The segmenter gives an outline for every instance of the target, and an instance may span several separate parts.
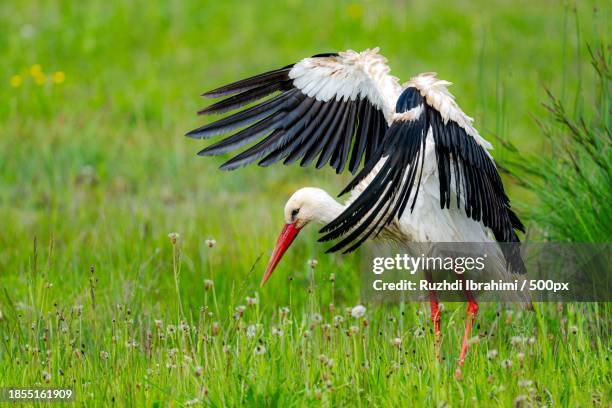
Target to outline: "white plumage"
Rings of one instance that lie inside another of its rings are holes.
[[[238,132],[202,150],[199,155],[220,155],[251,145],[220,167],[225,170],[232,170],[257,161],[262,167],[281,161],[287,165],[299,161],[303,167],[314,163],[318,169],[328,164],[339,173],[348,168],[355,176],[342,193],[351,192],[343,205],[321,189],[308,187],[298,190],[286,203],[284,216],[286,222],[261,284],[266,281],[301,228],[313,221],[324,223],[322,241],[337,240],[331,251],[352,251],[368,238],[381,237],[402,243],[469,242],[489,243],[498,242],[519,243],[516,231],[524,229],[511,207],[492,157],[488,151],[493,146],[473,127],[473,119],[463,112],[448,89],[450,82],[438,79],[435,73],[425,73],[415,76],[401,87],[398,79],[392,76],[386,60],[376,48],[359,52],[351,51],[316,55],[289,66],[226,85],[203,95],[211,97],[227,97],[199,113],[226,113],[254,102],[258,103],[188,133],[191,138],[206,138],[241,128]],[[517,247],[497,247],[490,260],[495,278],[525,271]],[[435,295],[431,300],[434,328],[439,332],[439,311]],[[469,329],[477,310],[476,301],[469,295]],[[467,348],[465,337],[460,358],[462,364]]]

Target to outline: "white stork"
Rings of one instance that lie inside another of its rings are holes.
[[[189,132],[188,136],[199,139],[241,130],[199,152],[200,156],[219,155],[253,144],[221,166],[221,170],[232,170],[257,161],[260,166],[268,166],[282,160],[286,166],[299,160],[302,168],[315,162],[316,169],[328,164],[340,174],[346,167],[356,175],[340,195],[351,192],[349,199],[342,205],[323,190],[316,188],[302,188],[293,194],[284,208],[285,224],[261,282],[265,283],[300,230],[312,221],[324,224],[320,241],[339,240],[328,251],[352,251],[370,237],[384,237],[401,243],[424,242],[520,242],[515,230],[525,231],[523,225],[512,210],[493,159],[487,150],[492,147],[472,125],[473,120],[461,110],[447,89],[450,82],[438,79],[434,73],[419,74],[401,87],[397,78],[393,77],[384,57],[373,49],[361,52],[349,51],[316,55],[291,65],[242,80],[205,93],[205,97],[226,98],[202,110],[199,114],[225,113],[255,102],[252,106]],[[467,321],[458,364],[463,365],[471,329],[478,310],[478,304],[470,293],[466,293],[469,301]],[[515,250],[501,249],[505,274],[524,273],[523,261]],[[430,306],[439,357],[440,313],[436,294],[430,291]]]

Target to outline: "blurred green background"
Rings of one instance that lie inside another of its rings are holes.
[[[334,194],[347,182],[329,172],[278,167],[263,169],[252,167],[229,173],[216,171],[222,159],[199,158],[194,155],[204,144],[182,137],[185,132],[204,123],[194,112],[209,103],[198,96],[201,92],[234,80],[291,63],[314,53],[379,46],[402,83],[418,72],[433,71],[456,84],[451,88],[463,109],[474,118],[481,133],[496,145],[496,137],[511,141],[525,152],[538,152],[543,145],[535,119],[543,115],[544,86],[549,87],[577,112],[584,103],[576,91],[595,87],[585,45],[609,37],[608,9],[599,9],[596,2],[563,3],[555,1],[413,2],[290,2],[128,2],[124,3],[39,1],[0,4],[2,63],[0,67],[0,133],[0,213],[5,221],[0,236],[0,261],[10,280],[20,283],[24,274],[15,273],[27,265],[22,250],[31,248],[34,236],[46,247],[53,237],[63,275],[78,277],[83,268],[112,259],[104,274],[105,279],[134,278],[138,273],[147,274],[143,284],[158,289],[160,277],[154,266],[141,273],[137,266],[155,255],[155,248],[164,248],[167,232],[175,231],[183,234],[188,276],[199,279],[204,258],[203,240],[209,236],[218,239],[221,266],[230,282],[241,281],[258,254],[268,254],[282,222],[282,208],[290,193],[303,185],[320,186]],[[310,237],[301,237],[299,246],[288,255],[300,264],[322,252],[313,227]],[[534,199],[514,188],[508,180],[511,197],[520,215]],[[335,266],[343,269],[347,258],[337,257]],[[503,151],[497,149],[494,156],[503,165]]]

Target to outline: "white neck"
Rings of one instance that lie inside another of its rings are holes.
[[[329,223],[340,215],[344,210],[345,206],[335,201],[330,195],[326,195],[319,197],[319,205],[315,214],[313,214],[313,220],[320,223],[325,224]]]

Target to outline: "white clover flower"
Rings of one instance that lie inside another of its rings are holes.
[[[502,368],[507,369],[511,368],[512,366],[512,361],[508,359],[506,359],[501,362],[501,364]]]
[[[526,355],[522,352],[518,352],[520,353],[517,353],[517,359],[520,363],[521,362],[524,360],[525,356]]]
[[[308,264],[311,269],[315,269],[317,267],[318,263],[319,262],[315,259],[310,259],[308,262]]]
[[[491,349],[487,354],[487,358],[490,360],[494,359],[498,355],[498,351],[495,349]]]
[[[536,338],[532,336],[532,338],[531,336],[528,340],[529,345],[532,345],[536,343]]]
[[[282,337],[284,333],[283,330],[277,327],[273,327],[275,328],[272,328],[272,335],[278,337]]]
[[[246,334],[248,338],[252,338],[255,337],[257,330],[256,326],[255,325],[251,325],[247,327]]]
[[[105,351],[101,350],[103,351],[100,351],[100,358],[103,360],[105,360],[109,358],[109,353]]]
[[[211,289],[214,285],[214,281],[210,279],[205,279],[204,282],[204,289],[207,291]]]
[[[323,319],[321,315],[317,313],[314,313],[312,317],[312,321],[315,323],[320,323]]]
[[[355,318],[360,318],[364,316],[366,312],[366,308],[362,305],[357,305],[351,309],[350,315]]]
[[[511,336],[510,342],[512,346],[517,346],[522,344],[523,342],[523,338],[519,336],[513,336],[512,338]]]
[[[266,350],[266,348],[262,345],[257,345],[254,350],[253,353],[257,356],[265,354]]]
[[[334,322],[337,324],[341,324],[343,321],[344,320],[342,316],[340,315],[336,315],[334,318]]]
[[[197,377],[201,377],[203,373],[203,368],[201,366],[197,365],[194,370],[194,375]]]
[[[480,337],[478,336],[474,336],[468,340],[468,345],[472,345],[477,344],[480,342]]]
[[[577,326],[571,325],[573,326],[569,326],[568,331],[569,329],[569,332],[573,334],[577,334],[578,330]]]
[[[399,348],[400,347],[402,343],[402,339],[398,337],[393,339],[392,338],[391,343],[392,345]]]
[[[176,243],[180,237],[180,234],[176,232],[170,232],[168,235],[168,237],[173,245],[176,244]]]
[[[423,337],[425,333],[424,332],[421,328],[416,328],[414,332],[414,336],[417,338]]]
[[[533,381],[525,379],[522,379],[518,381],[519,388],[520,387],[525,387],[523,388],[531,387],[533,383]]]
[[[258,304],[258,298],[256,297],[246,297],[247,306],[252,306]]]
[[[216,240],[211,238],[206,240],[205,239],[205,244],[210,248],[214,247],[216,244]]]
[[[521,394],[514,399],[513,404],[514,407],[519,407],[524,406],[524,404],[528,399],[527,395]]]
[[[358,333],[359,329],[359,327],[354,325],[349,328],[349,329],[352,334],[354,334]]]
[[[311,332],[309,330],[305,330],[303,334],[304,339],[305,338],[309,338],[311,336]]]

